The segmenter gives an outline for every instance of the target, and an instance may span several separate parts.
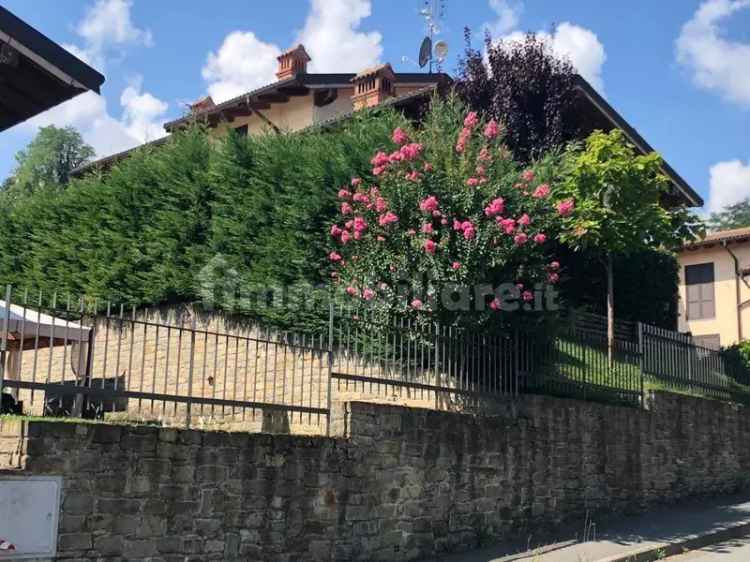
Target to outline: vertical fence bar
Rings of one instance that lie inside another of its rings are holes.
[[[329,296],[329,312],[328,335],[328,369],[327,392],[327,424],[326,432],[327,436],[331,436],[332,406],[332,378],[334,359],[333,339],[334,337],[334,312],[333,297]],[[319,387],[322,386],[319,382]]]
[[[190,429],[191,421],[192,404],[193,378],[194,370],[195,350],[196,328],[196,322],[195,313],[194,309],[191,313],[190,349],[188,373],[188,397],[186,405],[186,428]]]
[[[644,399],[644,376],[645,356],[644,341],[643,324],[639,321],[637,324],[637,346],[639,368],[640,390],[640,402],[642,407],[645,406]]]

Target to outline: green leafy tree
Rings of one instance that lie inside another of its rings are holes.
[[[61,186],[67,184],[71,171],[91,159],[95,154],[94,148],[84,142],[79,132],[73,127],[58,128],[54,126],[41,127],[38,133],[27,147],[16,154],[17,167],[14,173],[14,181],[10,189],[23,193],[29,193],[42,189]]]
[[[745,227],[750,226],[750,197],[737,203],[724,207],[721,211],[712,213],[707,220],[707,226],[710,230],[717,231]]]
[[[685,209],[668,210],[661,203],[662,195],[667,191],[668,181],[661,171],[662,160],[658,154],[638,155],[619,129],[606,133],[596,131],[589,136],[582,150],[574,149],[569,151],[564,179],[555,189],[558,210],[563,217],[563,229],[560,240],[575,250],[594,250],[602,256],[607,279],[607,299],[608,337],[611,353],[614,334],[614,303],[613,254],[626,255],[650,248],[676,248],[688,237],[693,236]]]

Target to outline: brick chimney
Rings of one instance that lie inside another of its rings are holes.
[[[211,96],[206,96],[189,105],[191,114],[197,114],[215,107],[215,104]]]
[[[278,80],[283,80],[294,77],[298,73],[307,73],[307,63],[312,60],[301,43],[286,51],[277,57],[279,64],[276,75]]]
[[[395,83],[396,79],[395,74],[390,64],[385,64],[379,66],[367,69],[356,75],[352,80],[354,87],[354,92],[352,99],[355,111],[361,109],[378,105],[383,101],[391,97],[395,96]]]

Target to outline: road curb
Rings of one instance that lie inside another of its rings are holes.
[[[595,562],[650,562],[662,559],[666,556],[671,556],[698,549],[710,545],[741,537],[750,533],[750,520],[736,525],[716,529],[710,532],[669,543],[646,547],[626,553],[599,559]]]

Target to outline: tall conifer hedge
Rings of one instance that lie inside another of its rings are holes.
[[[265,289],[303,283],[314,285],[321,284],[327,249],[326,226],[335,214],[337,188],[349,182],[352,173],[369,174],[371,154],[388,143],[392,129],[403,123],[403,118],[393,111],[380,109],[361,113],[333,128],[312,130],[295,134],[273,134],[244,138],[233,135],[213,139],[198,127],[176,134],[162,146],[137,151],[108,172],[72,181],[64,191],[36,193],[15,202],[0,200],[0,240],[4,240],[0,260],[0,282],[35,291],[69,293],[139,305],[194,302],[210,296],[218,307],[237,309],[282,326],[300,323],[300,317],[286,308],[262,307],[261,300],[270,296]]]

